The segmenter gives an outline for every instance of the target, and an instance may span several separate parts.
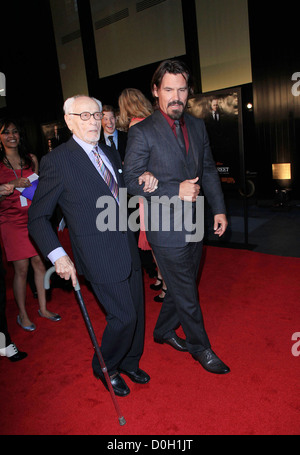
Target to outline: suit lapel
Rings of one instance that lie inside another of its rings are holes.
[[[160,141],[162,144],[162,150],[169,150],[172,154],[176,154],[176,157],[180,159],[185,166],[185,158],[173,132],[164,116],[158,111],[155,111],[152,117],[153,121],[154,127],[157,133],[161,137]]]
[[[110,162],[114,170],[118,185],[120,187],[124,186],[124,184],[122,176],[122,170],[121,163],[118,163],[116,158],[114,154],[106,144],[102,143],[98,144],[102,151],[103,151]],[[119,153],[116,150],[115,153]]]
[[[198,169],[199,159],[199,153],[196,152],[199,148],[199,144],[197,139],[197,135],[194,129],[193,123],[189,115],[184,115],[184,118],[186,125],[188,133],[189,143],[189,148],[188,152],[189,156],[189,161],[190,163],[194,163],[196,171]]]
[[[102,186],[104,192],[110,195],[111,193],[107,185],[95,167],[86,153],[75,140],[71,138],[68,143],[70,150],[72,154],[72,160],[74,165],[80,168],[81,173],[87,175],[87,182],[92,181],[98,185]],[[112,162],[115,172],[117,177],[119,173],[114,164]],[[104,149],[105,145],[101,144],[101,148],[107,156],[107,151]],[[109,156],[108,157],[110,161],[112,161]]]
[[[87,173],[91,175],[91,177],[97,178],[98,173],[88,156],[79,144],[72,138],[71,138],[67,144],[72,154],[72,162],[81,169],[83,173]]]

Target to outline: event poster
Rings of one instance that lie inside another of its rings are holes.
[[[55,122],[46,123],[41,125],[44,141],[46,152],[49,152],[62,143],[67,141],[71,135],[64,121],[53,121]]]
[[[242,188],[244,185],[243,179],[244,171],[244,163],[241,136],[241,131],[242,127],[240,107],[240,92],[239,88],[199,94],[189,99],[187,109],[189,113],[204,120],[207,130],[213,155],[224,189],[229,188]]]

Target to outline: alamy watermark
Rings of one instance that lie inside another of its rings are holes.
[[[292,86],[291,91],[293,96],[299,96],[300,94],[300,72],[294,72],[291,78],[292,81],[296,81]]]
[[[6,96],[6,78],[4,73],[0,72],[0,96]]]
[[[180,232],[185,232],[185,240],[188,242],[198,242],[202,240],[204,235],[204,197],[199,195],[194,203],[186,200],[181,200],[177,195],[170,198],[167,196],[152,196],[148,199],[143,197],[143,203],[145,226],[145,231],[158,232],[169,232],[173,231]],[[99,197],[96,203],[96,208],[102,209],[96,219],[96,225],[98,230],[102,232],[107,231],[126,231],[129,229],[134,232],[140,230],[140,212],[139,205],[141,196],[133,196],[128,198],[127,188],[120,188],[119,193],[119,215],[117,218],[116,202],[113,196],[103,196]],[[147,224],[150,218],[150,226]]]
[[[2,332],[0,332],[0,356],[6,356],[6,337],[4,333]]]
[[[300,332],[294,332],[292,336],[292,341],[296,341],[292,346],[291,351],[293,356],[297,357],[300,356]]]

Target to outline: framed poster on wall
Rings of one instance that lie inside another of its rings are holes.
[[[239,87],[230,88],[202,94],[197,94],[188,100],[187,112],[198,118],[202,118],[205,123],[209,138],[213,156],[219,173],[226,202],[230,204],[230,197],[240,199],[241,194],[247,194],[246,185],[243,134],[242,107],[241,90]],[[244,236],[244,243],[248,243],[247,201],[245,196],[243,200]]]
[[[241,96],[239,88],[222,90],[195,95],[193,98],[189,99],[187,111],[193,115],[204,120],[210,141],[212,151],[218,170],[224,190],[231,189],[233,185],[238,188],[243,188],[245,171],[244,168],[244,152],[242,131]]]
[[[62,143],[67,141],[71,135],[71,134],[63,120],[57,120],[52,122],[42,124],[41,126],[44,142],[44,146],[45,152],[49,152]]]

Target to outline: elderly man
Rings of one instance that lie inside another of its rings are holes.
[[[41,160],[40,179],[29,213],[29,232],[38,245],[44,256],[49,258],[55,265],[56,272],[62,278],[67,279],[71,278],[73,286],[76,286],[76,269],[79,274],[83,274],[91,284],[97,298],[105,310],[107,324],[102,337],[101,350],[116,396],[127,396],[130,390],[120,373],[127,375],[133,382],[144,384],[150,380],[149,375],[139,368],[144,342],[144,312],[141,270],[138,252],[134,235],[128,230],[118,230],[120,212],[118,199],[119,189],[124,187],[121,164],[118,154],[112,155],[105,144],[98,145],[101,130],[102,108],[100,101],[86,96],[76,96],[67,100],[64,105],[65,121],[73,136],[69,141],[59,146]],[[50,219],[58,203],[67,222],[76,267],[62,248],[51,226]],[[116,221],[116,229],[100,229],[96,219],[101,212],[99,200],[103,197],[112,199]],[[95,353],[92,363],[94,374],[108,388],[97,357]]]
[[[197,225],[201,220],[202,214],[196,212],[197,206],[196,202],[201,187],[213,211],[215,232],[219,237],[225,232],[227,225],[224,202],[219,177],[213,160],[205,127],[203,121],[184,113],[191,87],[191,80],[189,71],[185,64],[179,61],[167,60],[159,65],[152,79],[152,92],[158,103],[158,109],[150,116],[129,131],[124,170],[125,181],[131,194],[143,196],[143,187],[139,177],[146,172],[152,173],[158,180],[157,190],[147,196],[150,207],[147,219],[149,228],[147,237],[168,288],[154,331],[154,340],[159,343],[165,343],[180,351],[189,351],[193,358],[211,373],[222,374],[228,373],[229,369],[212,350],[204,325],[202,314],[198,299],[197,278],[202,249],[202,237],[192,236],[192,229],[184,222],[180,228],[178,221],[184,219],[187,212],[180,201],[184,201]],[[174,210],[171,206],[169,228],[165,230],[163,217],[166,212],[166,199],[174,201]],[[181,325],[186,336],[186,340],[179,338],[175,331]]]

